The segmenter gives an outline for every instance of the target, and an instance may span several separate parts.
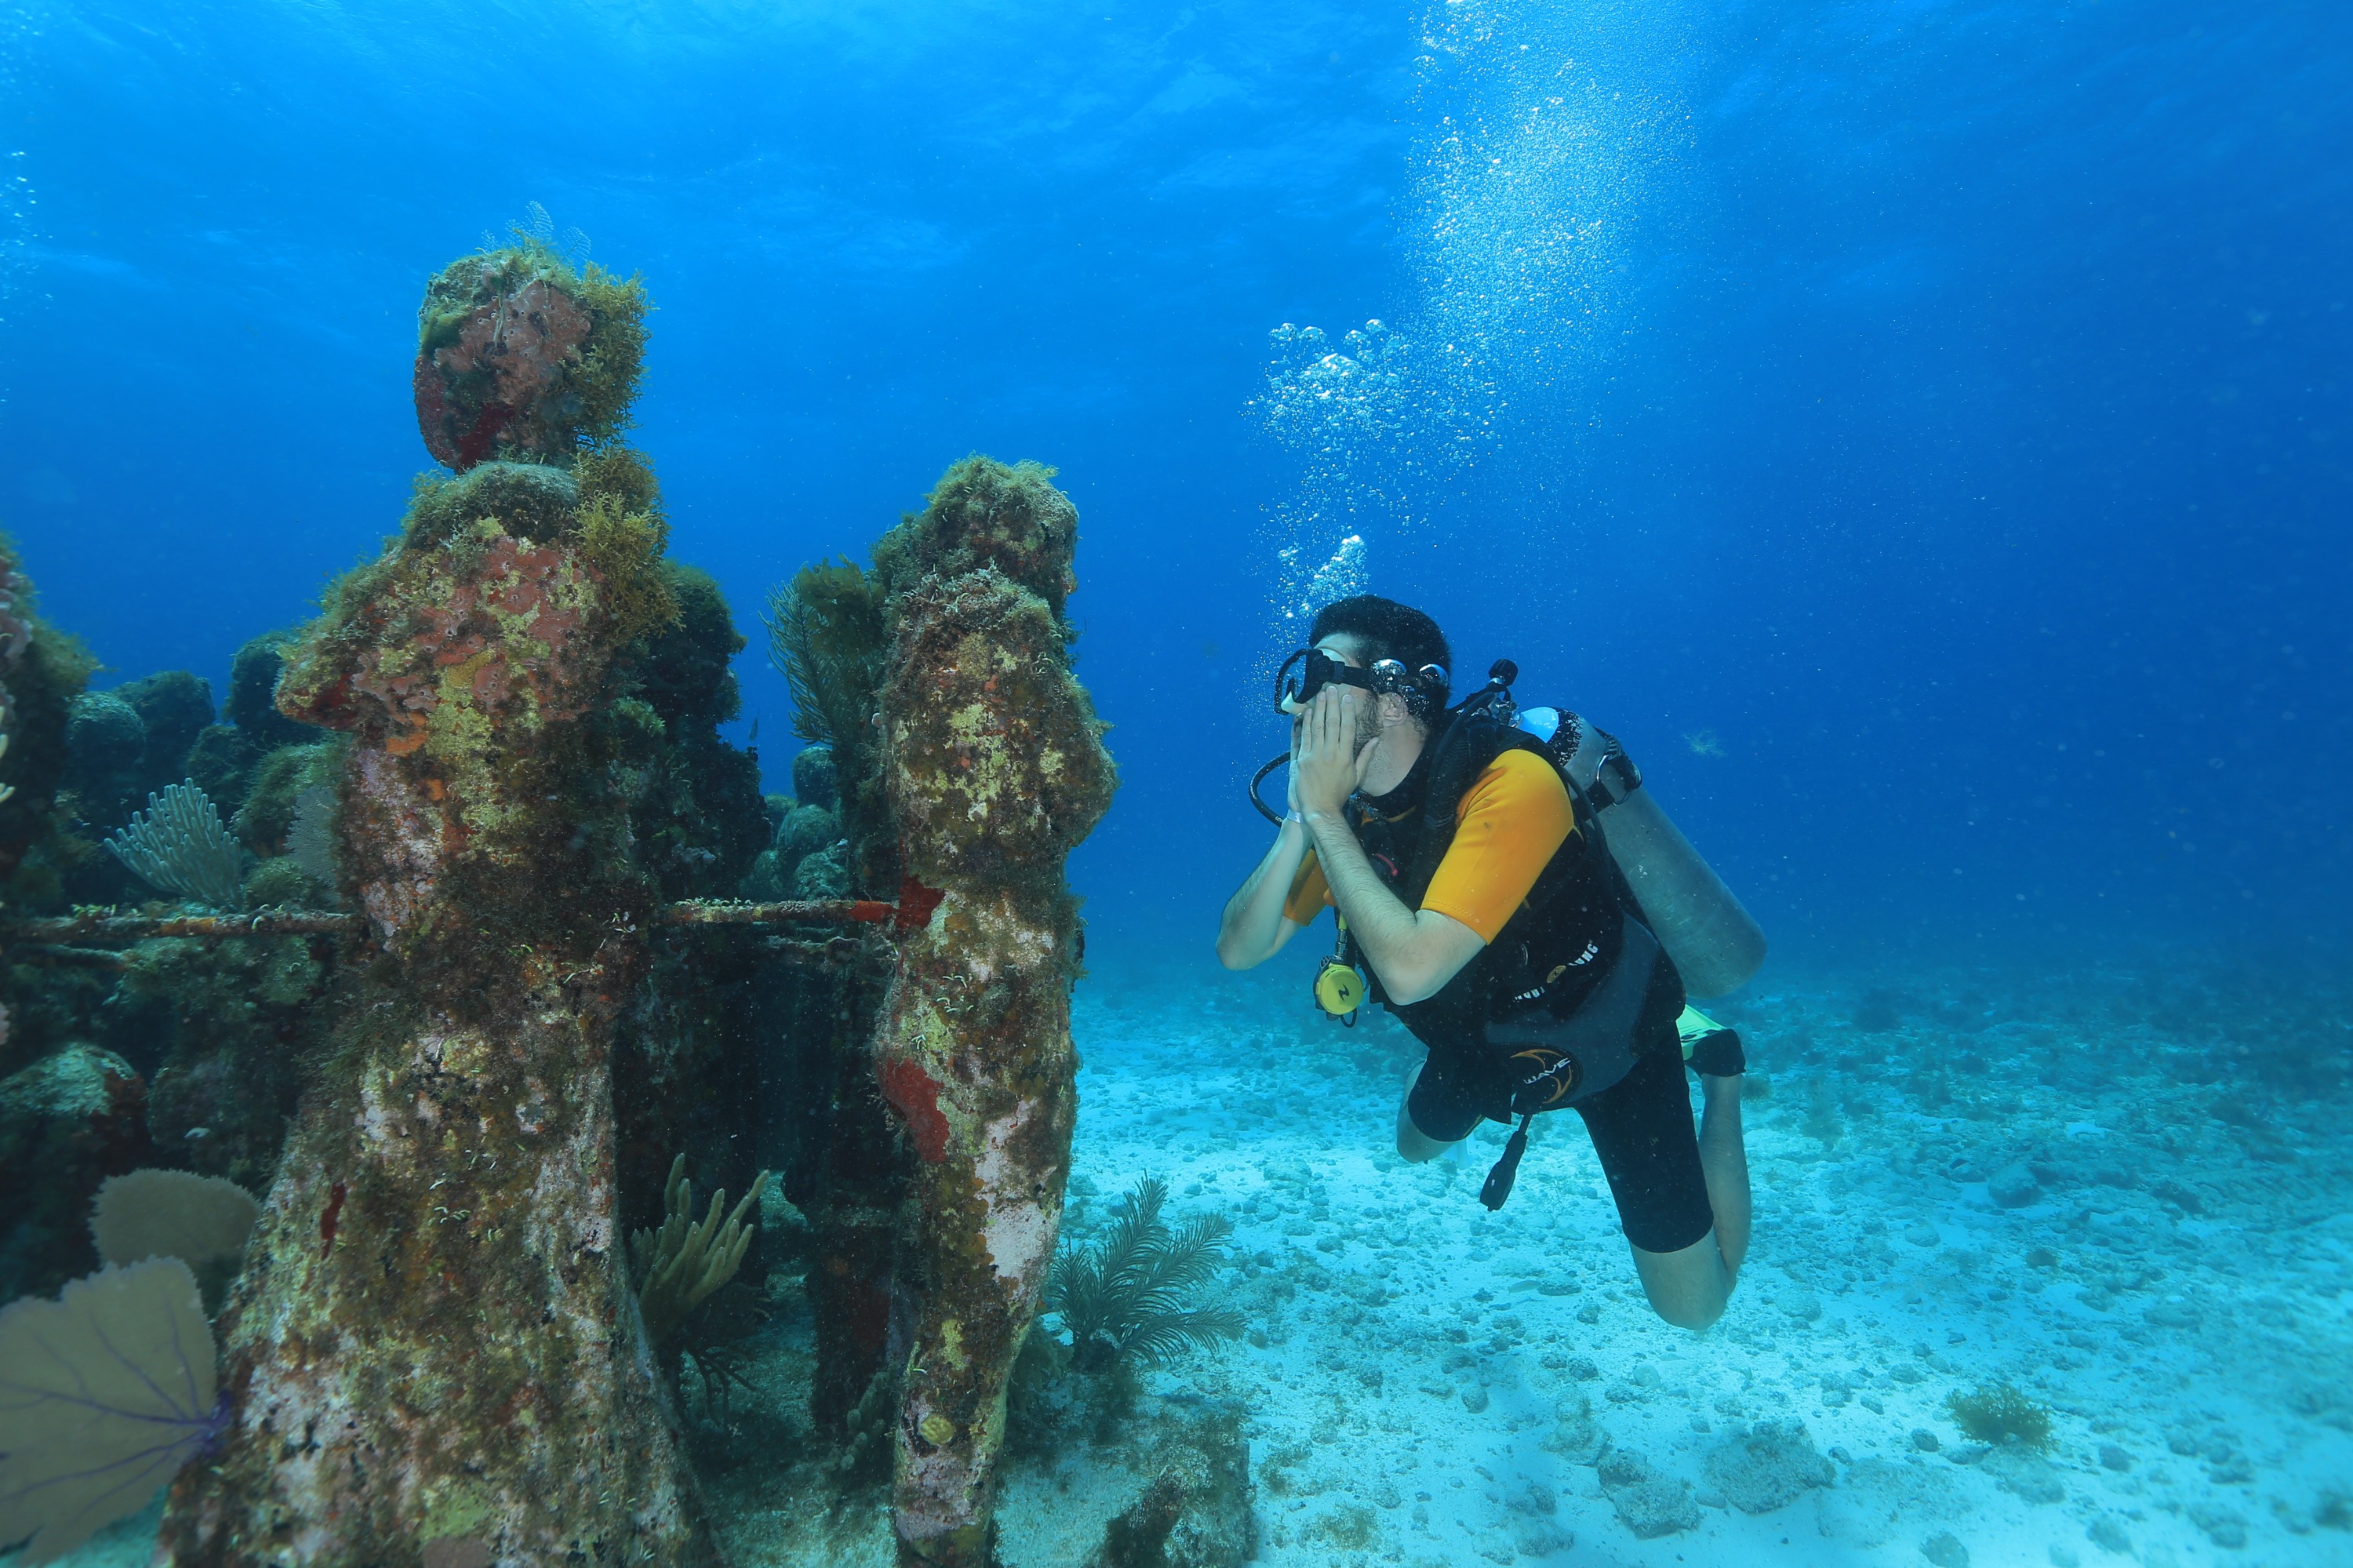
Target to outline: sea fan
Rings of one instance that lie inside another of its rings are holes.
[[[151,1257],[177,1257],[196,1276],[206,1311],[215,1310],[242,1266],[244,1247],[260,1212],[255,1197],[236,1182],[184,1171],[148,1168],[109,1178],[101,1185],[91,1210],[90,1230],[101,1260],[121,1266]]]
[[[28,1540],[22,1562],[40,1563],[71,1550],[104,1526],[137,1511],[189,1461],[212,1449],[229,1422],[227,1403],[217,1394],[213,1336],[200,1308],[196,1282],[185,1264],[172,1257],[112,1267],[67,1284],[58,1300],[26,1298],[0,1311],[0,1542]]]
[[[1070,1249],[1058,1260],[1046,1293],[1046,1309],[1059,1315],[1073,1338],[1072,1366],[1090,1372],[1106,1372],[1131,1359],[1155,1365],[1187,1349],[1237,1336],[1243,1329],[1242,1315],[1231,1309],[1189,1306],[1191,1293],[1212,1277],[1224,1260],[1223,1243],[1232,1225],[1223,1215],[1191,1215],[1172,1227],[1159,1216],[1168,1190],[1159,1178],[1145,1178],[1115,1206],[1109,1232],[1095,1246]]]
[[[101,1185],[92,1208],[91,1233],[103,1260],[124,1265],[153,1256],[176,1256],[195,1267],[241,1252],[260,1211],[249,1192],[234,1182],[183,1171],[148,1168],[109,1178]]]
[[[227,910],[243,908],[244,855],[207,794],[192,781],[183,781],[149,797],[147,810],[133,816],[127,826],[104,841],[106,849],[128,869],[160,891]]]

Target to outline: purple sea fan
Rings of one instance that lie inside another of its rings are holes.
[[[217,1395],[214,1340],[190,1269],[174,1257],[101,1269],[66,1285],[58,1299],[24,1298],[0,1311],[0,1547],[28,1539],[22,1562],[41,1563],[71,1550],[104,1526],[140,1510],[187,1462],[210,1449],[228,1425],[227,1404]]]

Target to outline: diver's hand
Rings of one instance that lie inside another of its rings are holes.
[[[1290,742],[1291,760],[1286,769],[1286,805],[1288,817],[1296,817],[1302,814],[1298,789],[1298,767],[1297,755],[1304,717],[1303,713],[1292,718]]]
[[[1308,706],[1293,752],[1291,785],[1296,806],[1303,815],[1336,814],[1366,775],[1377,739],[1367,741],[1360,747],[1356,743],[1363,694],[1355,687],[1335,683],[1322,689]]]

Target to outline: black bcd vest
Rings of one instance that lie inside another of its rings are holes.
[[[1571,799],[1577,825],[1539,874],[1525,900],[1492,941],[1438,992],[1418,1002],[1396,1004],[1367,964],[1371,994],[1431,1050],[1504,1056],[1528,1042],[1572,1043],[1599,1072],[1560,1102],[1565,1105],[1616,1083],[1634,1057],[1677,1044],[1674,1022],[1685,1001],[1681,979],[1650,931],[1635,898],[1596,828],[1588,800],[1548,747],[1529,734],[1476,710],[1454,714],[1425,753],[1418,800],[1412,779],[1377,803],[1358,802],[1352,813],[1359,838],[1377,874],[1408,908],[1418,908],[1455,834],[1461,800],[1496,758],[1510,749],[1534,752],[1556,772]],[[1498,1104],[1488,1114],[1508,1120],[1508,1107]],[[1351,939],[1348,957],[1361,965],[1362,954]]]

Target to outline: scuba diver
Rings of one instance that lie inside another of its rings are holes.
[[[1519,709],[1510,694],[1516,666],[1500,660],[1482,690],[1449,708],[1451,652],[1435,621],[1404,604],[1366,594],[1329,604],[1277,677],[1277,704],[1293,718],[1293,744],[1252,779],[1251,801],[1278,826],[1274,844],[1223,910],[1216,950],[1230,970],[1263,964],[1328,905],[1336,907],[1339,940],[1314,982],[1316,1005],[1346,1024],[1369,993],[1428,1048],[1398,1111],[1397,1150],[1408,1161],[1426,1162],[1468,1137],[1482,1118],[1517,1124],[1481,1193],[1491,1211],[1506,1200],[1536,1113],[1566,1107],[1578,1111],[1601,1162],[1649,1301],[1666,1322],[1698,1330],[1722,1315],[1747,1246],[1752,1205],[1739,1109],[1745,1060],[1737,1035],[1687,1006],[1686,993],[1715,996],[1744,983],[1763,961],[1762,932],[1641,786],[1641,776],[1613,738],[1560,709]],[[1259,796],[1260,783],[1288,761],[1287,809],[1279,818]],[[1695,1136],[1683,1073],[1698,1075],[1704,1109]]]

